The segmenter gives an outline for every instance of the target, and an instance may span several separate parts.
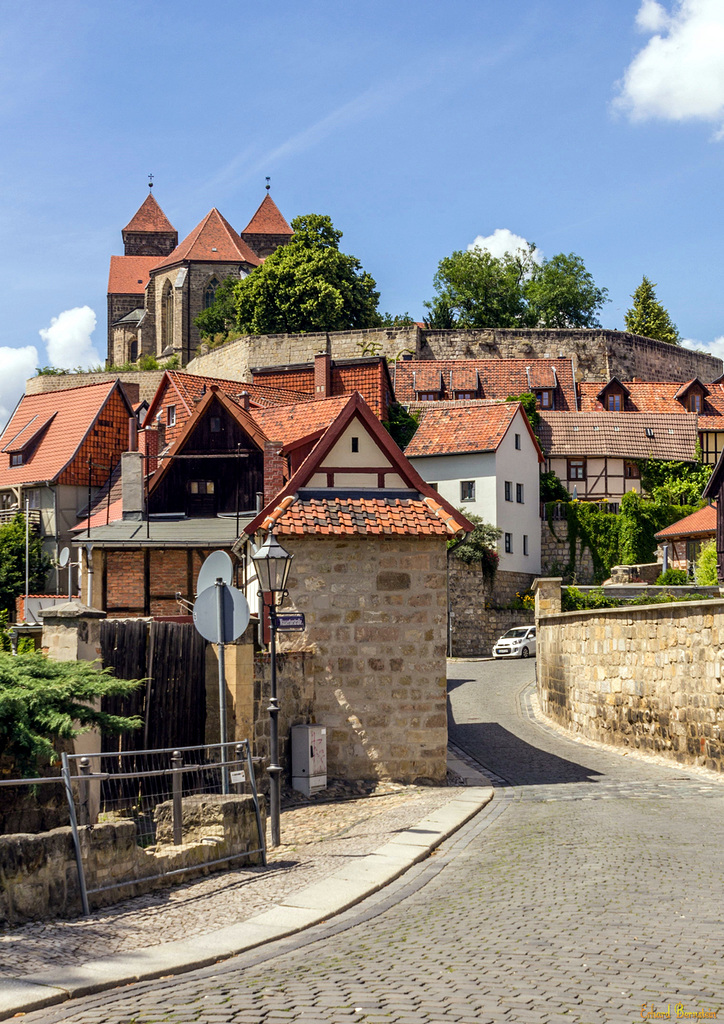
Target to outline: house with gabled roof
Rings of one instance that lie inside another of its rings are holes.
[[[682,569],[693,576],[696,562],[703,545],[715,538],[717,521],[717,503],[714,502],[681,519],[660,531],[655,536],[658,546],[657,553],[659,562],[663,562],[663,549],[665,545],[668,550],[668,564],[670,568]]]
[[[62,548],[71,543],[80,513],[94,494],[105,484],[129,444],[129,423],[135,424],[133,409],[119,381],[115,380],[93,385],[22,397],[0,437],[0,514],[7,518],[17,509],[24,509],[27,501],[43,541],[43,549],[56,561]],[[58,590],[58,578],[46,581],[52,587]]]
[[[572,495],[580,500],[605,500],[617,503],[628,490],[641,491],[639,461],[647,459],[683,461],[695,461],[697,457],[698,426],[696,414],[684,412],[680,414],[637,412],[589,412],[572,416],[556,412],[542,413],[540,419],[539,434],[546,457],[546,470],[554,472]]]
[[[271,531],[294,557],[288,584],[289,595],[284,608],[305,614],[305,630],[285,646],[313,653],[308,683],[312,719],[327,728],[328,774],[334,777],[442,781],[446,771],[446,581],[447,541],[466,534],[473,525],[420,477],[358,394],[353,395],[287,483],[246,526],[235,549],[249,565],[252,550]],[[287,717],[282,693],[282,717]]]
[[[458,403],[446,402],[424,406],[416,433],[405,450],[406,456],[424,479],[448,502],[500,529],[499,564],[501,572],[539,574],[541,567],[541,540],[539,498],[539,469],[544,457],[522,406],[518,403],[479,404],[462,406]]]

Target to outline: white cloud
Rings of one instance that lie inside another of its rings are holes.
[[[49,364],[57,368],[74,369],[78,367],[86,368],[102,364],[103,361],[93,346],[91,336],[97,324],[96,314],[90,307],[84,306],[67,310],[52,318],[49,328],[40,329],[39,333],[47,348]]]
[[[24,393],[26,380],[34,375],[38,362],[38,352],[34,345],[21,348],[0,347],[0,429],[4,426],[18,401]]]
[[[635,121],[657,118],[676,121],[697,119],[716,123],[720,129],[724,121],[724,0],[679,0],[671,13],[654,0],[644,0],[635,19],[639,28],[647,33],[655,33],[625,71],[614,106],[626,112]]]
[[[527,249],[530,244],[526,239],[506,229],[497,228],[491,235],[487,236],[478,235],[467,248],[471,250],[478,248],[488,251],[494,258],[499,258],[507,253],[514,254],[520,249]],[[540,263],[542,259],[541,251],[536,250],[533,257],[536,262]]]
[[[700,351],[718,358],[724,360],[724,336],[720,336],[709,342],[701,342],[694,339],[683,339],[681,343],[683,347],[695,351]]]
[[[668,27],[671,22],[670,16],[663,6],[655,0],[643,0],[641,7],[638,12],[636,18],[636,25],[641,31],[654,33],[658,32]]]

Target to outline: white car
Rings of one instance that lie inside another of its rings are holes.
[[[527,658],[531,655],[535,656],[536,650],[536,626],[527,627],[516,627],[509,630],[497,641],[493,648],[492,655],[494,659],[505,657],[519,658]]]

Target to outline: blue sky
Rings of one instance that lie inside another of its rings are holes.
[[[689,342],[723,355],[724,318],[721,306],[724,127],[724,1],[522,0],[507,6],[492,0],[317,2],[252,5],[226,0],[205,6],[187,0],[111,3],[5,0],[0,35],[0,273],[6,299],[0,326],[0,420],[22,393],[22,381],[37,364],[78,365],[104,357],[108,256],[122,252],[120,231],[146,196],[148,172],[155,174],[154,194],[182,238],[214,205],[240,230],[264,196],[265,174],[272,178],[272,195],[287,218],[310,212],[328,213],[344,235],[341,248],[356,255],[379,284],[381,310],[422,316],[439,259],[499,230],[534,242],[545,255],[575,251],[611,297],[601,316],[604,327],[621,328],[630,296],[644,273],[657,283],[659,297]]]

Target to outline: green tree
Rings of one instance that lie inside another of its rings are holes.
[[[679,345],[681,341],[680,333],[663,306],[656,298],[655,285],[644,275],[641,283],[631,297],[633,301],[631,308],[625,313],[625,326],[629,332],[665,342],[671,344]]]
[[[449,541],[448,546],[449,553],[465,564],[479,564],[485,585],[492,589],[499,562],[499,556],[497,550],[497,543],[502,533],[500,529],[483,521],[481,517],[472,514],[466,516],[474,525],[474,530],[461,541]]]
[[[560,253],[543,262],[540,266],[534,265],[531,275],[524,283],[524,293],[528,308],[528,318],[536,326],[547,328],[589,328],[601,326],[597,315],[607,299],[608,293],[606,288],[599,288],[581,258],[572,253],[567,254]]]
[[[383,425],[400,448],[403,451],[412,439],[419,425],[420,415],[419,411],[413,414],[409,413],[405,407],[399,403],[394,402],[389,405],[388,420],[383,421]]]
[[[411,315],[407,312],[403,314],[392,314],[388,312],[381,315],[380,320],[380,326],[386,328],[390,328],[394,329],[415,326],[415,322]]]
[[[702,586],[708,585],[715,586],[718,584],[718,566],[716,540],[714,538],[702,546],[696,561],[695,572],[696,582]]]
[[[100,698],[107,696],[128,696],[142,681],[115,679],[107,670],[101,671],[91,662],[54,662],[41,653],[21,654],[16,657],[0,652],[0,757],[9,757],[15,762],[16,770],[26,776],[36,776],[41,761],[57,761],[55,745],[59,740],[68,740],[92,728],[114,735],[142,724],[140,719],[111,715],[97,709]]]
[[[424,305],[429,311],[425,324],[434,329],[465,328],[566,327],[575,328],[600,326],[597,316],[607,298],[607,290],[596,285],[581,258],[573,254],[559,254],[538,264],[534,244],[497,258],[480,248],[456,252],[440,261],[434,282],[437,295]]]
[[[195,318],[194,322],[203,338],[212,338],[216,335],[227,334],[234,325],[236,320],[236,286],[239,282],[238,276],[229,276],[223,280],[216,290],[213,302]]]
[[[15,598],[25,591],[26,564],[25,560],[26,528],[24,515],[19,512],[11,522],[0,527],[0,608],[14,614]],[[50,559],[42,550],[41,540],[37,533],[31,529],[29,551],[29,561],[30,565],[29,582],[31,593],[44,590],[46,577],[50,567]]]
[[[235,286],[236,328],[245,333],[257,334],[344,330],[380,326],[381,320],[377,307],[379,297],[374,280],[355,257],[340,252],[338,244],[343,234],[334,228],[330,217],[312,214],[295,218],[292,222],[294,234],[289,244],[278,248],[264,263]]]
[[[713,466],[694,462],[686,462],[649,459],[639,462],[642,487],[645,493],[653,500],[663,504],[696,506],[702,504],[702,493],[713,470]]]

